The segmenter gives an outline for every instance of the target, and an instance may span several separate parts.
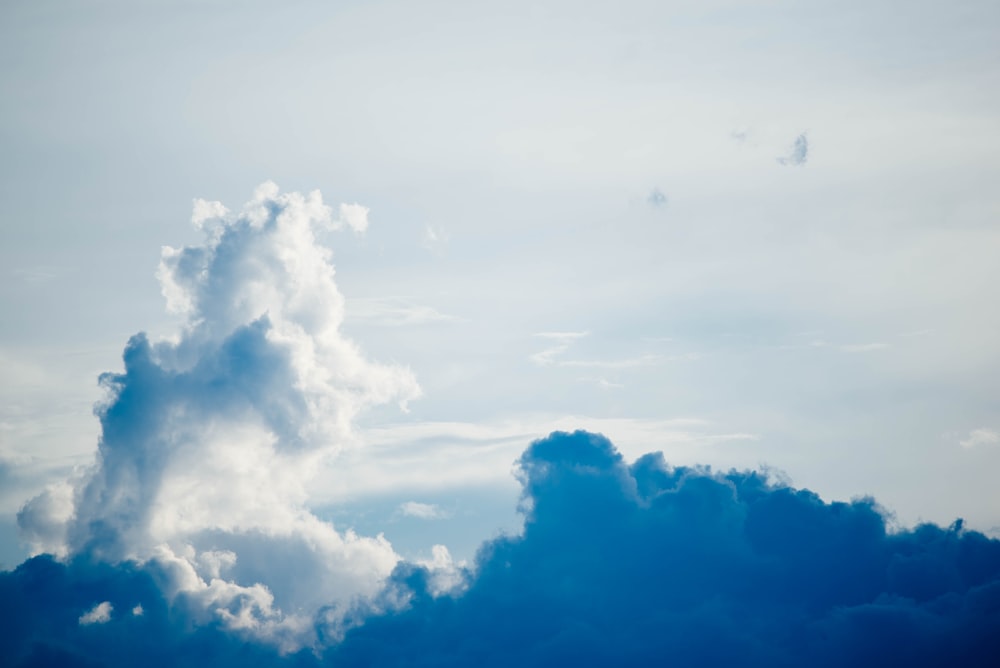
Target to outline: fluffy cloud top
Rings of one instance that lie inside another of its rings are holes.
[[[55,656],[65,665],[177,665],[184,662],[222,666],[440,666],[659,665],[668,659],[673,665],[826,666],[860,665],[993,666],[1000,647],[1000,542],[963,528],[960,520],[947,529],[927,524],[902,532],[888,532],[884,514],[871,498],[834,504],[751,471],[720,473],[700,468],[670,467],[657,452],[629,464],[604,436],[577,432],[554,434],[531,445],[518,462],[525,527],[521,536],[504,536],[483,544],[472,571],[453,566],[443,550],[426,564],[399,563],[379,596],[354,605],[343,623],[330,628],[321,614],[312,622],[327,651],[280,654],[267,644],[236,642],[224,619],[194,627],[189,624],[191,592],[169,601],[158,588],[163,562],[109,566],[76,559],[64,565],[41,556],[0,577],[0,594],[5,602],[0,651],[17,665],[38,665]],[[112,617],[106,624],[80,627],[76,617],[102,597],[117,608],[141,603],[147,615]]]
[[[668,657],[677,665],[992,665],[1000,643],[1000,542],[963,530],[961,520],[948,529],[927,525],[899,533],[888,532],[883,514],[872,499],[827,504],[811,492],[773,483],[757,472],[714,473],[706,469],[670,468],[659,454],[649,454],[628,465],[605,437],[580,432],[555,434],[530,446],[520,461],[526,522],[523,536],[501,538],[482,546],[475,580],[460,598],[434,598],[426,593],[427,573],[403,563],[396,571],[395,585],[409,592],[411,607],[406,613],[369,620],[335,650],[334,665],[399,665],[407,657],[420,656],[424,665],[656,665]]]
[[[320,459],[333,456],[352,440],[352,419],[364,408],[394,400],[403,405],[421,392],[409,369],[373,362],[338,331],[344,316],[344,299],[336,287],[329,249],[316,242],[316,230],[337,226],[319,193],[280,193],[276,185],[266,182],[240,212],[234,214],[218,203],[196,201],[192,222],[205,234],[203,244],[176,249],[165,247],[158,274],[169,308],[185,319],[175,339],[151,343],[143,333],[132,337],[124,351],[124,372],[101,375],[108,399],[97,408],[102,430],[96,462],[85,475],[29,501],[19,514],[21,530],[37,551],[108,561],[156,562],[164,578],[163,589],[173,598],[183,593],[206,620],[223,620],[226,626],[271,639],[287,648],[313,642],[309,619],[320,608],[376,592],[399,558],[382,537],[369,538],[338,531],[306,509],[305,485]],[[341,214],[356,231],[367,225],[364,206],[341,207]]]

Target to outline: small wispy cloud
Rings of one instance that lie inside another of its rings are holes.
[[[421,236],[420,246],[429,251],[436,253],[442,253],[445,249],[450,239],[450,235],[444,227],[439,225],[431,225],[429,224],[425,226]]]
[[[803,132],[795,138],[794,142],[787,154],[776,159],[778,163],[784,166],[799,166],[803,165],[807,162],[809,149],[809,145],[806,133]]]
[[[610,381],[603,377],[580,377],[577,382],[591,384],[595,385],[603,390],[610,390],[621,389],[625,388],[624,384]]]
[[[748,141],[751,135],[751,129],[745,127],[735,129],[730,132],[730,138],[739,143],[744,143]]]
[[[45,265],[37,265],[39,266],[17,268],[10,270],[15,280],[29,284],[38,284],[50,282],[60,277],[66,273],[66,268],[62,267]]]
[[[84,626],[95,624],[102,624],[110,621],[113,608],[112,604],[108,600],[98,604],[93,608],[79,617],[79,625]]]
[[[588,331],[576,332],[541,332],[534,334],[534,337],[550,340],[554,343],[548,348],[530,356],[531,361],[540,366],[548,366],[556,363],[555,358],[565,352],[571,346],[574,341],[589,335]]]
[[[786,349],[799,349],[804,348],[825,349],[834,350],[845,353],[853,354],[874,352],[889,349],[891,344],[880,342],[874,342],[843,344],[831,343],[823,339],[814,339],[804,344],[795,344],[778,346],[779,348]]]
[[[434,504],[423,503],[414,501],[408,501],[401,504],[398,509],[400,514],[406,517],[411,517],[421,519],[432,520],[446,519],[451,516],[449,512]]]
[[[561,357],[571,346],[575,341],[588,335],[588,332],[544,332],[533,335],[537,337],[553,340],[553,345],[541,351],[530,356],[531,361],[540,366],[553,366],[573,368],[612,369],[620,369],[649,366],[670,361],[695,361],[701,356],[696,353],[687,353],[678,355],[666,356],[658,354],[647,354],[631,357],[615,359],[565,359]]]
[[[877,351],[886,349],[890,347],[889,344],[877,342],[870,343],[848,344],[837,346],[837,349],[843,352],[850,353],[864,353]]]
[[[668,359],[661,355],[650,354],[628,358],[609,360],[555,360],[554,364],[565,367],[580,368],[621,369],[626,368],[646,366],[660,363]],[[696,356],[689,357],[685,356],[684,359],[696,359]],[[679,355],[676,359],[682,359]]]
[[[405,297],[392,296],[394,297],[358,298],[348,300],[346,304],[346,316],[349,320],[384,326],[411,326],[434,323],[453,322],[461,320],[459,317],[443,313],[430,306],[416,303]]]
[[[969,449],[977,447],[991,445],[989,446],[1000,444],[1000,433],[993,429],[985,428],[979,428],[971,431],[966,439],[960,441],[959,444],[964,448]]]

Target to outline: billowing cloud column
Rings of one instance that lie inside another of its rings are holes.
[[[367,406],[393,401],[403,405],[421,393],[413,375],[405,368],[374,363],[339,332],[345,303],[335,284],[329,250],[317,242],[316,231],[346,224],[360,234],[367,223],[367,208],[346,206],[347,221],[335,220],[318,192],[282,194],[273,183],[265,183],[239,213],[230,213],[218,202],[196,201],[193,222],[205,235],[202,245],[165,249],[158,274],[169,308],[183,317],[184,325],[174,340],[152,342],[142,333],[131,338],[124,352],[125,371],[101,376],[109,396],[98,409],[102,431],[96,465],[80,478],[30,501],[18,516],[22,531],[38,550],[114,562],[130,560],[148,562],[162,573],[164,587],[172,597],[183,597],[198,615],[295,645],[308,640],[312,615],[321,607],[375,592],[399,559],[386,540],[341,533],[306,510],[305,482],[319,459],[330,456],[349,438],[353,417]]]

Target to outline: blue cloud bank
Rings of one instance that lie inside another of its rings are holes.
[[[0,656],[11,666],[440,666],[663,665],[842,666],[846,665],[995,666],[1000,655],[1000,542],[963,528],[960,520],[947,529],[927,524],[908,531],[888,532],[883,515],[872,499],[827,504],[812,492],[774,483],[758,472],[715,473],[703,468],[668,467],[660,454],[649,454],[629,465],[603,435],[555,433],[530,445],[519,461],[524,532],[484,543],[460,593],[441,593],[430,570],[403,561],[378,598],[354,605],[343,638],[327,638],[326,650],[281,655],[273,647],[245,640],[220,625],[191,623],[183,594],[168,604],[160,589],[156,563],[107,565],[78,555],[66,564],[41,555],[0,576]],[[103,623],[84,623],[83,617],[104,601],[112,611]],[[316,634],[325,637],[320,615]]]

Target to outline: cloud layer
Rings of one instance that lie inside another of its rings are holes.
[[[163,561],[102,566],[79,557],[63,565],[41,556],[0,577],[4,606],[2,654],[33,666],[57,656],[64,665],[178,665],[185,662],[218,665],[450,666],[657,665],[667,660],[677,665],[841,666],[845,665],[990,666],[1000,648],[1000,542],[963,528],[960,520],[947,529],[927,524],[902,532],[888,532],[884,513],[871,498],[827,504],[809,490],[797,490],[754,471],[720,473],[700,468],[670,467],[657,452],[628,463],[605,437],[584,432],[557,432],[530,445],[518,462],[525,527],[522,535],[501,537],[483,544],[473,570],[450,567],[443,553],[430,564],[399,563],[378,596],[355,604],[342,622],[330,627],[321,613],[312,622],[325,652],[278,653],[271,645],[239,641],[224,616],[196,625],[190,621],[200,608],[190,591],[171,599],[162,594]],[[79,617],[105,605],[109,617],[102,623],[81,626]],[[118,613],[140,604],[145,614]]]

